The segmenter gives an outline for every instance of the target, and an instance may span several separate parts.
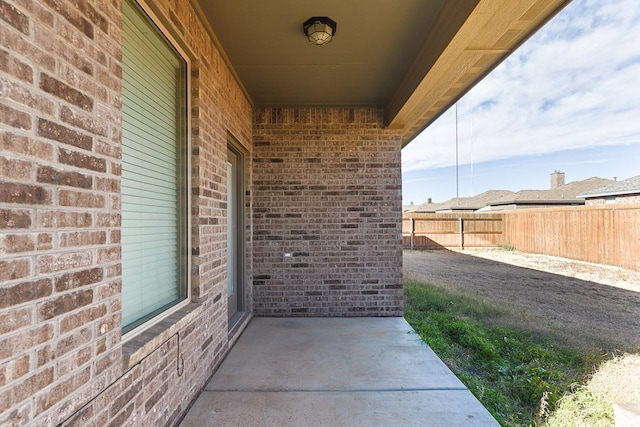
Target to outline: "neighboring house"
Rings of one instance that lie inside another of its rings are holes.
[[[389,1],[348,1],[320,3],[282,1],[122,0],[2,1],[0,70],[2,76],[0,182],[0,425],[128,425],[151,426],[176,425],[253,316],[401,316],[403,311],[401,223],[401,149],[559,10],[569,0]],[[301,25],[316,12],[339,21],[334,41],[326,47],[307,43]]]
[[[514,193],[508,190],[489,190],[478,195],[471,197],[466,197],[454,198],[435,207],[434,212],[439,213],[473,212],[478,211],[494,200],[507,198],[511,197]]]
[[[514,209],[545,207],[574,206],[584,205],[584,201],[576,199],[577,195],[591,189],[598,188],[613,181],[596,177],[593,177],[588,179],[580,181],[576,181],[566,184],[560,183],[557,187],[546,190],[522,190],[510,195],[488,202],[484,208],[477,210],[481,212]]]
[[[417,205],[403,205],[403,213],[418,212],[422,213],[427,212],[433,212],[436,207],[440,205],[440,203],[434,203],[430,197],[427,202]]]
[[[603,187],[578,195],[577,197],[585,200],[586,205],[592,205],[616,203],[640,203],[640,175],[621,181],[612,183]]]

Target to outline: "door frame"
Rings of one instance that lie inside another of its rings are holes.
[[[228,273],[232,274],[234,292],[236,297],[235,301],[229,299],[229,282],[227,282],[227,302],[229,331],[244,317],[246,306],[246,277],[245,273],[246,257],[246,238],[245,231],[246,227],[245,214],[245,166],[246,152],[237,142],[229,137],[227,147],[227,165],[232,164],[233,194],[233,200],[227,200],[227,210],[232,207],[232,213],[235,224],[235,229],[232,236],[229,235],[229,222],[227,226],[227,239],[233,238],[233,254],[230,266],[228,255],[227,260]],[[231,302],[236,307],[230,307]],[[228,205],[233,202],[233,206]]]

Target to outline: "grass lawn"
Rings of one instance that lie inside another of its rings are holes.
[[[571,398],[585,392],[584,385],[600,364],[611,357],[599,349],[578,349],[568,347],[562,338],[533,325],[531,329],[506,327],[509,316],[518,316],[523,313],[510,312],[507,307],[499,307],[464,294],[413,281],[405,281],[405,318],[422,338],[464,383],[503,426],[574,425],[613,425],[613,411],[609,403],[589,400],[584,405],[589,406],[588,411],[596,413],[593,419],[601,419],[604,424],[572,424],[571,420],[577,417],[568,406],[581,406]],[[560,409],[567,409],[568,414],[562,417],[553,416]],[[495,322],[496,318],[502,319],[499,325]],[[587,393],[586,399],[591,399],[592,394]]]

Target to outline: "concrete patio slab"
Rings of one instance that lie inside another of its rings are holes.
[[[243,334],[183,420],[181,426],[357,426],[361,425],[436,426],[495,426],[499,424],[401,317],[388,318],[255,318]]]

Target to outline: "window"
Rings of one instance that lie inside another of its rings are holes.
[[[188,155],[188,100],[188,63],[141,8],[131,0],[123,3],[122,109],[122,153],[121,206],[122,222],[121,233],[122,255],[122,331],[126,333],[187,300],[189,290],[188,265],[189,226]]]

